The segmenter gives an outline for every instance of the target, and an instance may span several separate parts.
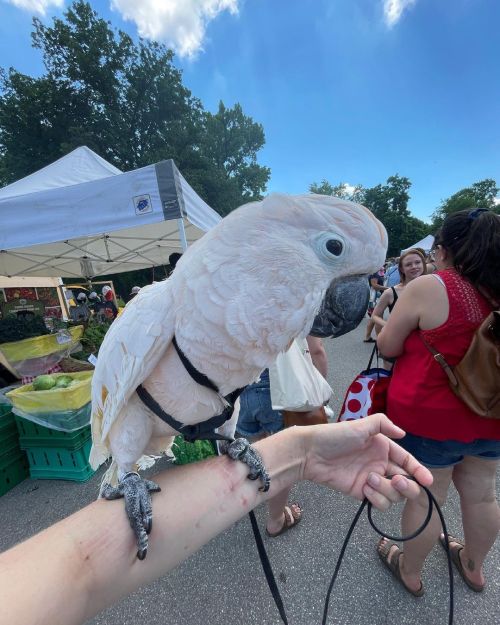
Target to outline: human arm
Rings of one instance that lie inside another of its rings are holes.
[[[307,338],[308,346],[312,361],[316,369],[320,372],[322,376],[326,379],[328,374],[328,362],[326,352],[321,338],[315,337],[310,334]]]
[[[372,313],[371,319],[373,320],[376,326],[377,331],[379,331],[387,324],[383,317],[385,311],[387,307],[391,304],[394,297],[391,289],[389,288],[384,291],[379,300]]]
[[[0,598],[4,623],[36,623],[40,625],[70,625],[82,623],[131,592],[168,572],[210,540],[258,505],[299,480],[312,480],[360,499],[365,495],[379,508],[384,509],[403,495],[414,498],[419,492],[417,485],[399,476],[388,480],[380,476],[400,472],[413,475],[425,486],[432,482],[431,473],[386,436],[401,437],[403,432],[382,415],[374,415],[358,422],[287,429],[256,444],[271,475],[271,488],[266,494],[258,490],[258,483],[246,479],[248,470],[245,464],[222,457],[168,470],[155,477],[163,491],[153,497],[155,517],[147,559],[141,562],[136,557],[136,546],[120,501],[97,501],[25,542],[0,555]],[[375,488],[367,484],[367,479],[378,478],[381,484]]]
[[[377,277],[370,277],[370,286],[376,291],[383,292],[388,288],[384,286],[379,284],[377,280]]]
[[[393,310],[383,329],[377,338],[377,344],[381,352],[388,357],[395,357],[401,355],[406,339],[412,331],[418,328],[427,329],[438,327],[448,318],[448,302],[446,292],[442,285],[435,277],[425,275],[417,278],[409,283],[399,297],[397,305]]]

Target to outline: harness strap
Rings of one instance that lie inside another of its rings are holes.
[[[231,418],[233,411],[235,402],[245,387],[236,389],[222,399],[226,402],[226,406],[221,413],[199,423],[190,425],[184,424],[177,420],[171,415],[165,412],[162,408],[145,388],[141,384],[137,387],[136,392],[143,403],[157,416],[171,427],[183,435],[184,439],[189,442],[193,442],[198,439],[205,440],[223,440],[230,441],[233,440],[214,431]],[[182,351],[178,345],[174,335],[173,340],[174,346],[181,361],[188,373],[195,382],[220,394],[218,387],[204,374],[197,370]]]
[[[194,381],[203,386],[209,388],[219,394],[219,389],[214,382],[213,382],[204,374],[198,371],[192,364],[180,348],[178,345],[174,334],[172,342],[182,363],[187,371]]]
[[[226,407],[222,413],[213,417],[206,421],[191,425],[183,424],[167,413],[163,409],[143,386],[139,385],[136,390],[139,397],[146,406],[157,416],[174,429],[183,435],[184,439],[189,442],[193,442],[198,439],[209,440],[232,440],[214,431],[230,418],[233,410],[233,406]]]

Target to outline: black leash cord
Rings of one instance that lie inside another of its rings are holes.
[[[273,598],[278,610],[284,625],[288,625],[288,622],[282,598],[267,554],[257,522],[254,511],[250,510],[249,515],[259,555],[266,579]]]
[[[403,542],[414,538],[422,532],[428,524],[432,515],[433,507],[435,507],[440,519],[445,539],[445,548],[447,556],[449,579],[449,594],[450,600],[448,624],[453,625],[454,609],[454,584],[451,557],[449,547],[449,537],[445,520],[439,505],[432,494],[429,489],[419,484],[420,487],[426,492],[429,502],[427,515],[423,523],[415,532],[405,537],[397,537],[386,534],[379,529],[375,524],[372,518],[372,504],[365,498],[361,504],[352,522],[345,539],[326,595],[325,602],[322,625],[326,625],[330,598],[334,584],[337,578],[348,543],[359,519],[366,505],[368,505],[367,512],[369,523],[376,532],[383,537],[393,541]],[[412,476],[404,476],[408,479],[416,481]],[[386,476],[391,479],[394,476]]]

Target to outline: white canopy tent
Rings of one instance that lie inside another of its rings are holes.
[[[434,236],[429,234],[423,239],[403,250],[401,250],[401,255],[405,252],[410,249],[418,248],[422,249],[427,253],[429,253],[434,243]]]
[[[0,276],[47,276],[87,278],[166,264],[170,253],[182,251],[220,221],[221,217],[202,200],[184,179],[171,159],[132,171],[123,173],[83,145],[50,165],[0,190]]]

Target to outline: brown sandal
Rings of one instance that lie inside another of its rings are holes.
[[[411,594],[416,597],[422,597],[424,594],[424,588],[422,582],[420,584],[420,588],[415,591],[407,586],[401,575],[400,566],[400,558],[403,553],[395,543],[384,538],[382,538],[377,545],[377,552],[382,562],[400,584]],[[393,546],[398,550],[393,551],[392,555],[389,554]]]
[[[268,531],[266,526],[266,533],[269,537],[274,538],[284,533],[290,529],[298,525],[302,518],[302,509],[299,504],[293,503],[284,507],[284,521],[282,526],[280,530],[276,532],[272,533]]]
[[[448,542],[451,559],[457,570],[468,587],[478,594],[484,590],[484,585],[477,584],[471,581],[467,576],[460,557],[460,553],[465,546],[463,542],[456,538],[448,534]],[[439,541],[444,550],[446,551],[446,544],[444,535],[440,534]],[[451,543],[456,543],[456,546],[452,547]]]

